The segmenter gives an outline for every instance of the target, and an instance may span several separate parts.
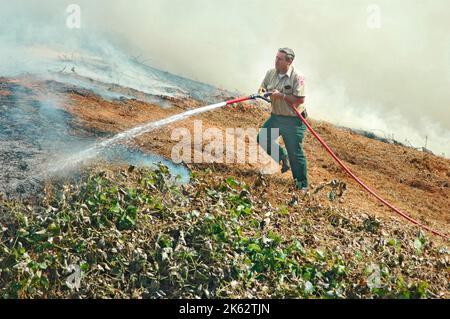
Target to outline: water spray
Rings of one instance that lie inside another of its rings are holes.
[[[117,144],[122,143],[159,128],[195,115],[203,113],[241,102],[252,100],[259,98],[269,102],[268,95],[266,96],[255,94],[249,96],[230,100],[205,106],[174,115],[167,118],[156,121],[149,122],[117,134],[110,138],[100,142],[98,142],[84,150],[59,160],[55,160],[46,167],[39,173],[29,177],[25,180],[39,180],[44,178],[49,175],[52,176],[56,175],[60,172],[69,171],[76,168],[85,163],[99,156],[102,151]],[[18,183],[24,183],[23,180],[12,184],[13,187],[16,187]]]
[[[269,102],[268,95],[266,96],[255,94],[249,96],[230,100],[198,108],[174,115],[170,117],[156,121],[151,122],[141,125],[120,133],[104,141],[95,144],[87,149],[82,151],[62,160],[52,164],[52,166],[48,168],[47,172],[53,174],[65,170],[69,168],[78,166],[81,163],[96,157],[102,150],[118,143],[124,142],[159,128],[178,121],[183,120],[191,116],[203,113],[241,102],[252,100],[259,98]]]

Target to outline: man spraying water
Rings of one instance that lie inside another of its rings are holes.
[[[305,194],[308,190],[307,167],[307,161],[303,149],[303,140],[306,127],[293,110],[293,107],[300,111],[303,117],[307,117],[304,103],[305,99],[305,87],[304,78],[298,74],[292,65],[295,55],[292,49],[286,48],[278,49],[275,62],[275,68],[268,71],[261,85],[259,92],[262,93],[270,92],[272,110],[270,118],[265,122],[258,137],[258,142],[265,151],[277,162],[282,164],[281,172],[283,173],[291,169],[296,188],[302,190]],[[278,128],[283,140],[286,147],[285,149],[275,142],[279,138],[278,134],[274,134],[272,128]],[[261,139],[262,130],[267,133],[267,138]],[[274,154],[270,151],[278,148],[279,151]]]

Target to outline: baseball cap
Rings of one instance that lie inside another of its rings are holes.
[[[293,61],[295,57],[295,54],[293,50],[289,48],[285,47],[286,48],[281,48],[277,51],[285,53],[289,58],[290,56]]]

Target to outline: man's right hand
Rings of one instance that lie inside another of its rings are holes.
[[[274,90],[270,93],[272,93],[271,98],[272,99],[283,99],[283,98],[285,95],[281,93],[277,90]]]

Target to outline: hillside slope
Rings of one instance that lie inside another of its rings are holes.
[[[387,200],[416,219],[445,232],[450,224],[450,160],[413,149],[393,144],[388,144],[353,133],[349,130],[335,127],[329,123],[310,120],[314,128],[338,155],[358,176]],[[143,123],[164,118],[205,104],[198,101],[184,98],[160,97],[169,107],[162,108],[156,105],[134,99],[106,100],[87,90],[52,81],[42,81],[24,78],[21,83],[26,89],[30,89],[38,99],[60,99],[60,106],[77,117],[81,125],[99,132],[117,133]],[[179,142],[170,138],[174,128],[187,128],[193,135],[194,121],[202,120],[202,132],[209,128],[217,128],[225,135],[226,128],[251,128],[257,130],[269,115],[268,105],[262,103],[256,104],[252,103],[218,110],[187,119],[162,128],[137,138],[134,143],[145,150],[158,154],[170,159],[173,146]],[[311,134],[307,133],[305,140],[305,149],[308,160],[308,171],[312,189],[324,183],[337,179],[347,184],[347,191],[338,204],[348,208],[374,213],[380,216],[393,216],[392,212],[374,199],[348,177],[326,152]],[[191,166],[207,167],[243,177],[251,184],[263,166],[255,164],[216,163]],[[267,187],[267,197],[275,200],[289,195],[291,188],[291,177],[290,172],[265,176],[269,183],[274,183],[272,187]],[[250,140],[246,137],[247,151]],[[315,110],[309,110],[313,118]],[[196,150],[192,149],[192,160]],[[217,100],[228,98],[224,96]],[[207,141],[203,141],[204,148]]]
[[[0,284],[4,296],[32,297],[36,296],[65,297],[79,294],[83,297],[283,297],[448,297],[449,255],[448,244],[436,237],[424,233],[379,203],[342,172],[316,140],[307,133],[304,147],[308,158],[311,195],[303,197],[293,189],[291,173],[263,175],[260,164],[221,163],[196,163],[188,164],[195,176],[189,185],[175,187],[174,194],[160,181],[165,172],[153,173],[148,189],[141,182],[151,173],[104,168],[82,182],[66,181],[67,186],[48,186],[40,204],[34,208],[17,201],[1,201],[2,246]],[[316,130],[346,164],[364,181],[390,202],[420,221],[444,233],[449,233],[450,217],[450,160],[401,146],[382,143],[323,122],[310,120]],[[184,98],[160,97],[172,106],[166,108],[136,99],[104,99],[88,90],[53,81],[22,78],[14,82],[31,91],[34,98],[57,99],[63,109],[77,117],[81,125],[95,132],[117,133],[148,121],[160,119],[202,105],[199,101]],[[194,121],[201,120],[203,128],[217,128],[224,133],[226,128],[258,128],[270,114],[266,104],[248,103],[196,116],[140,136],[132,142],[142,149],[170,159],[173,146],[178,143],[170,137],[174,128],[185,128],[193,133]],[[97,286],[83,285],[80,293],[68,289],[60,277],[62,259],[82,265],[88,278],[105,278]],[[30,262],[38,263],[33,273],[46,278],[32,289],[28,280],[12,287],[13,278],[20,278],[27,271],[18,266],[11,273],[12,265],[29,265]],[[217,256],[204,256],[194,236],[212,236],[210,251]],[[197,251],[191,259],[169,254],[179,247],[180,230],[188,234],[181,250],[185,252]],[[121,256],[119,269],[115,255],[110,253],[119,237],[121,244],[130,243]],[[370,283],[369,278],[376,268],[382,270],[382,284]],[[151,275],[143,279],[134,269],[137,263]],[[169,271],[171,266],[180,274],[185,267],[186,287],[177,275]],[[220,221],[222,230],[216,233],[218,225],[208,223],[211,214]],[[42,265],[43,249],[56,254]],[[205,263],[203,275],[196,273],[195,261]],[[184,219],[187,214],[194,214],[195,228]],[[92,258],[97,249],[106,252],[103,259]],[[242,264],[228,264],[234,252]],[[11,94],[6,85],[0,94],[5,97]],[[41,243],[58,237],[61,242],[46,244]],[[14,238],[24,247],[13,246]],[[222,267],[230,272],[224,274],[217,270]],[[196,290],[195,284],[201,284],[202,288]],[[204,278],[218,278],[211,282]],[[273,241],[275,246],[264,246]],[[253,142],[247,138],[245,144]]]

